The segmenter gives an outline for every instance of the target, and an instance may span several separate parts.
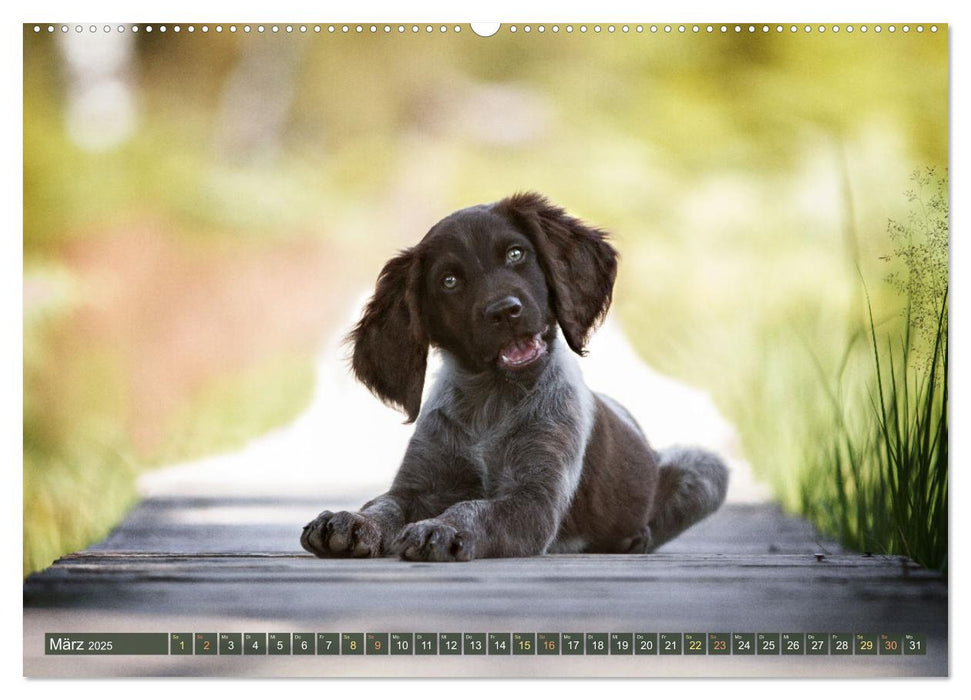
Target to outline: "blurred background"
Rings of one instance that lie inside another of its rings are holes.
[[[348,329],[348,313],[393,251],[415,243],[436,220],[458,208],[533,189],[612,233],[623,258],[612,311],[640,357],[655,369],[707,393],[738,433],[738,450],[788,510],[807,514],[822,530],[863,551],[904,553],[937,568],[947,568],[947,501],[948,45],[946,28],[889,32],[775,31],[694,33],[578,30],[506,26],[490,38],[433,27],[293,32],[166,31],[54,32],[24,26],[24,575],[104,536],[134,502],[139,473],[233,449],[298,417],[315,396],[315,361],[324,340]]]

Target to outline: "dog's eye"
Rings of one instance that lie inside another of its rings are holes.
[[[455,276],[450,274],[444,276],[441,281],[441,285],[444,289],[448,290],[452,290],[456,288],[458,284],[458,278]]]
[[[521,262],[525,256],[525,251],[521,247],[513,246],[507,250],[506,257],[506,261],[513,264]]]

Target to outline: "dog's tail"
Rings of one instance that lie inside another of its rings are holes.
[[[657,508],[649,524],[651,535],[649,552],[654,550],[718,509],[724,501],[728,484],[728,469],[720,457],[703,449],[695,448],[674,447],[659,451],[659,462],[660,470],[658,488],[655,500]]]

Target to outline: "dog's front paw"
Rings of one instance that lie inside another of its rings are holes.
[[[467,533],[462,532],[440,520],[432,518],[407,525],[401,532],[392,545],[392,549],[403,559],[415,561],[432,561],[437,562],[460,561],[468,561],[474,558],[474,554],[471,541]]]
[[[381,532],[377,524],[361,514],[344,511],[333,513],[329,511],[323,511],[312,521],[305,526],[301,538],[301,544],[305,550],[321,558],[332,557],[377,557],[381,555]]]

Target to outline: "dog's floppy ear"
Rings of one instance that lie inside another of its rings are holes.
[[[568,344],[576,352],[582,355],[589,335],[604,317],[610,305],[617,268],[617,252],[606,240],[606,233],[570,216],[562,209],[552,204],[544,197],[535,193],[522,193],[498,202],[497,209],[507,213],[531,239],[538,253],[539,261],[549,285],[555,312]]]
[[[358,379],[373,393],[386,403],[402,410],[407,414],[409,423],[416,419],[419,412],[426,368],[428,340],[421,320],[418,297],[420,286],[420,262],[412,247],[386,263],[377,280],[375,292],[366,307],[361,319],[348,336],[348,341],[353,343],[352,368]]]

